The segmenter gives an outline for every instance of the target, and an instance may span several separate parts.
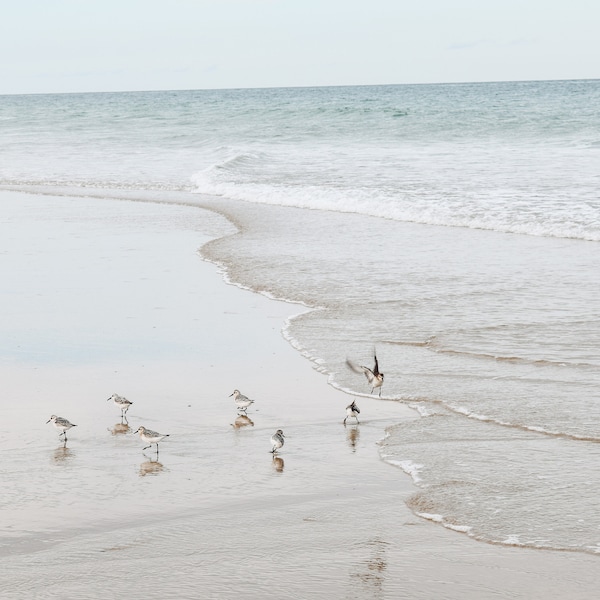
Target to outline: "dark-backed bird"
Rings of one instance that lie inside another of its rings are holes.
[[[355,418],[357,423],[359,423],[358,416],[360,412],[360,410],[356,404],[354,400],[351,404],[346,407],[346,416],[343,422],[345,425],[348,418]]]

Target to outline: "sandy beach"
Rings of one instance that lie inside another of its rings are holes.
[[[0,371],[4,387],[0,559],[0,596],[7,599],[52,598],[262,598],[274,594],[300,598],[589,599],[596,595],[598,558],[578,553],[536,551],[481,543],[415,516],[405,504],[416,489],[407,475],[379,459],[379,444],[388,426],[417,416],[405,404],[360,397],[360,424],[341,424],[352,397],[328,385],[327,380],[281,336],[285,320],[306,308],[281,302],[226,284],[216,266],[200,259],[198,248],[212,239],[236,232],[222,216],[194,207],[135,202],[28,195],[4,191],[0,193],[0,252],[2,331],[0,338]],[[140,424],[168,435],[156,456],[133,433]],[[65,446],[47,420],[55,413],[76,423]],[[125,422],[107,397],[116,392],[134,401]],[[236,387],[256,402],[240,417],[230,394]],[[280,427],[286,434],[286,445],[276,457],[270,453],[269,436]]]

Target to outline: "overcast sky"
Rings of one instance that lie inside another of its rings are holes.
[[[100,0],[0,0],[0,94],[58,92],[301,86],[595,78],[600,78],[600,0]]]

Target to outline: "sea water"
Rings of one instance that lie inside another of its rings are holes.
[[[600,81],[557,81],[508,83],[12,96],[0,97],[0,185],[14,189],[195,203],[227,214],[241,232],[206,244],[201,253],[224,268],[227,278],[238,285],[315,309],[289,320],[283,334],[336,386],[356,394],[371,396],[366,380],[345,367],[346,356],[371,368],[375,349],[385,376],[381,401],[403,402],[414,408],[416,418],[381,431],[381,458],[412,476],[417,488],[408,505],[422,517],[488,542],[600,553],[600,522],[595,505],[600,476],[600,276]]]

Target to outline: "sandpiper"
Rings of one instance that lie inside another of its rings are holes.
[[[348,367],[357,373],[362,373],[366,376],[368,383],[372,386],[371,393],[374,393],[375,388],[379,388],[379,396],[381,396],[381,389],[384,379],[384,374],[379,371],[378,360],[374,351],[374,368],[372,370],[365,366],[360,366],[347,359],[345,360]]]
[[[114,393],[106,400],[108,401],[112,400],[116,406],[120,408],[121,412],[121,417],[126,417],[126,414],[130,407],[133,402],[130,401],[124,397]]]
[[[343,422],[345,425],[348,418],[355,418],[357,423],[359,423],[358,416],[360,412],[360,410],[356,404],[353,400],[352,403],[346,407],[346,416]]]
[[[273,446],[271,453],[274,453],[284,445],[284,435],[282,430],[278,429],[271,437],[271,442]]]
[[[158,443],[166,437],[169,437],[169,434],[161,434],[155,431],[150,430],[144,427],[145,426],[141,426],[133,433],[139,433],[140,437],[143,441],[148,443],[149,445],[143,448],[143,450],[150,448],[152,444],[156,444],[156,451],[158,455]]]
[[[236,389],[229,397],[233,396],[238,409],[245,412],[250,405],[255,401],[250,399],[246,396],[240,393],[240,391]]]
[[[66,431],[77,425],[70,423],[67,419],[54,415],[53,414],[45,424],[52,422],[57,429],[62,432],[58,436],[64,435],[64,440],[66,443],[67,439]]]

